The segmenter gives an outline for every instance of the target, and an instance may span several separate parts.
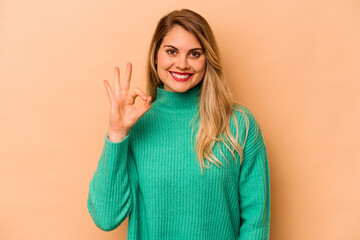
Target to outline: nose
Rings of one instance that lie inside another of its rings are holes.
[[[177,68],[180,69],[187,69],[188,67],[188,60],[185,54],[185,57],[184,55],[180,55],[177,60],[176,65]]]

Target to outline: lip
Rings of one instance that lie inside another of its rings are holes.
[[[189,80],[193,75],[192,73],[181,73],[169,71],[169,73],[173,79],[179,82],[185,82]],[[170,73],[173,73],[181,75],[189,75],[189,77],[182,79],[176,77],[172,74]]]
[[[181,73],[182,72],[169,71],[170,72],[181,75],[188,75],[188,74],[192,75],[192,73],[185,72]]]

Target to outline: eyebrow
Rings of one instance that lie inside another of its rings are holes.
[[[189,52],[192,51],[196,50],[200,50],[203,51],[203,48],[192,48],[194,49],[190,49]],[[163,47],[170,47],[175,49],[177,50],[179,49],[171,45],[166,45]]]

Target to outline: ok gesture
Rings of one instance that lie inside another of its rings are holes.
[[[120,141],[127,135],[131,128],[138,120],[143,114],[151,108],[151,96],[147,96],[142,90],[136,87],[133,92],[129,93],[129,89],[131,77],[132,69],[132,64],[128,62],[127,64],[126,75],[122,85],[120,81],[120,71],[118,67],[115,67],[114,72],[114,90],[113,92],[108,81],[104,79],[104,83],[111,106],[110,109],[109,121],[108,136],[110,141],[116,142]],[[137,96],[144,100],[144,105],[138,108],[136,108],[134,104]]]

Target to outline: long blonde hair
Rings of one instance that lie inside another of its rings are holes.
[[[219,167],[218,163],[223,164],[213,153],[213,148],[216,141],[222,141],[235,159],[234,150],[240,155],[241,165],[243,158],[243,151],[249,127],[249,122],[248,118],[240,106],[244,106],[236,102],[224,78],[219,50],[213,33],[208,23],[202,16],[195,12],[188,9],[183,9],[179,10],[175,10],[162,17],[159,21],[151,41],[147,59],[146,73],[147,79],[147,92],[152,98],[152,102],[156,100],[157,94],[157,87],[163,85],[158,76],[155,63],[156,55],[164,37],[171,30],[174,25],[178,25],[190,32],[195,36],[203,47],[206,58],[206,71],[200,87],[200,102],[198,115],[200,119],[199,124],[199,128],[196,137],[195,147],[201,172],[203,175],[203,168],[209,168],[209,165],[205,165],[204,158]],[[244,115],[246,126],[246,134],[242,145],[238,144],[239,132],[237,121],[233,107]],[[230,130],[230,117],[234,116],[237,135],[235,139]],[[223,137],[217,139],[217,136],[221,136],[224,134],[231,146],[230,148]],[[226,160],[220,148],[219,148],[222,155]]]

